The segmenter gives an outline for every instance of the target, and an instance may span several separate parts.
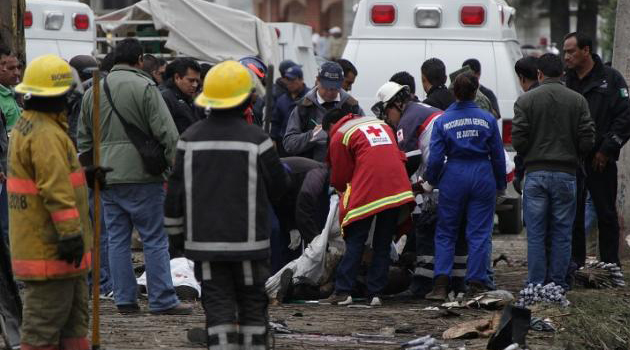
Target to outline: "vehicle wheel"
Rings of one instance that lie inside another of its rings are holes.
[[[522,211],[522,199],[519,195],[519,197],[509,198],[503,203],[506,205],[510,205],[512,208],[509,210],[501,211],[497,213],[498,217],[498,221],[499,231],[502,234],[520,234],[523,228]]]

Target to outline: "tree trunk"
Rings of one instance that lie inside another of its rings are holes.
[[[579,0],[577,20],[577,31],[587,35],[593,40],[593,52],[597,52],[597,21],[599,4],[599,0]]]
[[[625,200],[630,198],[630,150],[627,144],[622,150],[618,163],[618,181],[617,210],[619,214],[620,234],[620,255],[626,257],[629,255],[628,245],[630,244],[630,200]],[[630,42],[630,0],[618,0],[616,15],[616,20],[613,59],[613,65],[624,77],[627,82],[630,81],[630,45],[627,44]]]
[[[26,62],[25,49],[25,44],[23,20],[25,9],[25,0],[0,0],[0,7],[3,11],[0,11],[0,40],[6,45],[10,47],[12,51],[16,53],[21,62]]]
[[[551,43],[555,43],[562,52],[563,40],[564,36],[570,32],[570,21],[569,0],[549,0],[549,14],[551,35]]]

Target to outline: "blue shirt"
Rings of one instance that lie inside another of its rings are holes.
[[[494,175],[497,185],[497,189],[501,190],[506,188],[506,172],[505,155],[497,122],[493,115],[481,109],[472,101],[453,103],[435,122],[431,139],[430,153],[428,165],[424,179],[434,186],[438,185],[440,176],[444,166],[444,161],[470,160],[491,161]]]

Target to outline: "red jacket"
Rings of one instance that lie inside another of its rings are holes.
[[[399,150],[394,134],[390,127],[380,120],[372,117],[363,117],[348,115],[335,124],[331,130],[331,139],[328,152],[328,161],[331,166],[331,185],[344,194],[340,204],[340,218],[343,228],[356,220],[360,220],[391,208],[414,202],[414,198],[404,164],[406,160],[404,153]]]

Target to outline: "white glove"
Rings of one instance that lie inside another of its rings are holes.
[[[422,187],[424,191],[424,193],[431,193],[433,190],[433,186],[432,186],[427,182],[429,181],[425,181],[422,183]]]
[[[300,233],[297,229],[294,229],[289,232],[290,238],[290,243],[287,247],[291,250],[295,250],[299,247],[301,246],[302,239]]]

